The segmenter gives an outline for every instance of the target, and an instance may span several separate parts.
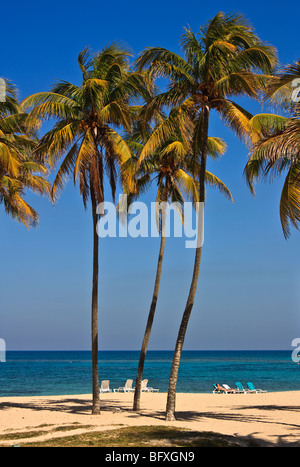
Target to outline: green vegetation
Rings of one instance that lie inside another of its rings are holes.
[[[2,441],[15,440],[20,440],[30,438],[34,438],[45,435],[46,433],[50,433],[67,431],[79,429],[87,429],[92,427],[92,425],[80,425],[79,423],[75,423],[71,425],[65,425],[58,427],[51,428],[52,425],[42,425],[38,427],[34,430],[30,428],[28,431],[18,432],[11,432],[6,434],[2,434],[0,438],[0,445]]]
[[[121,428],[107,431],[95,432],[90,432],[82,434],[57,438],[41,442],[23,443],[19,440],[20,446],[25,447],[144,447],[148,448],[155,447],[183,447],[187,448],[200,447],[245,447],[254,446],[255,442],[245,439],[240,439],[233,436],[225,436],[220,434],[208,432],[199,432],[176,428],[159,426],[155,427],[149,427],[144,426],[140,427]]]
[[[265,114],[258,114],[250,120],[251,135],[253,142],[249,160],[245,168],[245,172],[250,189],[254,195],[254,182],[261,179],[272,179],[285,173],[285,179],[281,195],[279,212],[283,231],[285,238],[289,238],[291,225],[299,230],[300,222],[300,162],[299,158],[300,150],[300,105],[298,96],[300,79],[300,60],[293,65],[289,65],[281,72],[273,76],[268,82],[266,89],[266,99],[273,103],[280,103],[285,115]]]
[[[39,219],[38,213],[25,201],[24,196],[27,189],[40,194],[49,196],[51,187],[50,183],[46,180],[47,170],[45,166],[33,156],[37,141],[35,135],[36,127],[32,127],[31,131],[28,130],[26,123],[27,115],[22,109],[17,99],[17,94],[15,86],[13,84],[6,82],[6,97],[4,102],[0,101],[0,204],[3,204],[5,211],[14,219],[24,224],[27,228],[31,226],[36,226]]]

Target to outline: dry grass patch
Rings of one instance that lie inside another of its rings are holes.
[[[215,433],[191,431],[190,430],[171,427],[157,426],[144,426],[140,427],[128,427],[105,431],[90,431],[85,433],[62,437],[56,437],[43,441],[20,444],[24,447],[145,447],[149,448],[154,447],[186,447],[190,448],[197,447],[246,447],[253,446],[253,441],[250,445],[248,440],[241,440],[232,436],[227,436]]]

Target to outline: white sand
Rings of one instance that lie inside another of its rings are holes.
[[[93,425],[92,430],[104,430],[118,428],[125,426],[157,425],[183,427],[198,431],[211,431],[228,435],[245,436],[269,443],[291,445],[295,443],[300,444],[300,391],[259,394],[178,394],[176,405],[176,422],[166,422],[164,416],[167,393],[142,393],[142,410],[137,414],[132,411],[133,393],[113,393],[101,395],[102,410],[100,416],[91,415],[91,395],[85,395],[0,398],[0,444],[14,445],[14,440],[6,441],[2,440],[2,434],[28,431],[36,429],[42,425],[49,425],[38,429],[43,430],[44,434],[35,439],[31,438],[27,441],[33,441],[56,437],[67,436],[89,430],[83,425]],[[54,427],[73,424],[78,422],[78,429],[58,433],[53,431]],[[15,443],[22,444],[19,439]]]

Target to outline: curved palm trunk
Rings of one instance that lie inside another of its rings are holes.
[[[159,255],[158,259],[156,276],[154,290],[145,331],[141,349],[138,368],[136,380],[134,397],[133,410],[136,411],[140,410],[141,388],[142,379],[143,375],[144,364],[149,342],[152,326],[156,308],[160,285],[162,267],[165,245],[165,237],[164,232],[161,236]]]
[[[100,405],[99,382],[98,357],[98,290],[99,256],[99,240],[97,232],[97,211],[96,213],[97,206],[95,196],[93,190],[91,189],[92,210],[93,224],[93,268],[92,291],[92,303],[91,324],[92,346],[92,383],[93,399],[92,414],[100,414]]]
[[[171,421],[175,420],[176,390],[179,367],[181,356],[182,349],[189,320],[190,316],[193,306],[195,298],[197,287],[200,269],[202,248],[200,247],[196,249],[193,275],[188,298],[183,316],[179,330],[174,354],[173,359],[168,392],[166,412],[166,420]]]
[[[181,355],[189,320],[194,303],[196,294],[200,270],[202,250],[202,246],[196,247],[193,275],[189,293],[179,330],[174,353],[169,383],[166,410],[166,420],[171,421],[175,420],[176,390]],[[205,177],[207,153],[207,143],[209,119],[209,110],[206,106],[203,110],[202,148],[201,149],[201,164],[199,178],[200,190],[199,197],[199,201],[203,203],[205,202]],[[198,221],[198,228],[201,227]]]

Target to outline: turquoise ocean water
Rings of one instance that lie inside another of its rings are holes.
[[[256,386],[269,391],[279,391],[300,390],[300,365],[292,361],[291,351],[183,351],[177,387],[178,392],[208,393],[212,391],[214,383],[234,385],[235,381],[241,381],[245,386],[248,381],[252,381]],[[87,394],[92,392],[91,381],[92,368],[91,353],[87,351],[8,351],[6,357],[6,362],[0,363],[0,396],[24,396],[47,395]],[[123,386],[128,378],[135,380],[139,355],[139,351],[101,351],[99,355],[99,373],[100,379],[109,379],[111,389]],[[172,359],[172,351],[148,351],[143,377],[149,380],[148,385],[157,388],[162,392],[167,392]]]

